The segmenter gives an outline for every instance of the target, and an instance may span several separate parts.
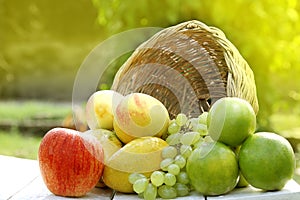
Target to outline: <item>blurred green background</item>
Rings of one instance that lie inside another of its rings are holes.
[[[167,27],[187,20],[196,19],[202,21],[208,25],[217,27],[223,30],[229,40],[235,45],[254,71],[260,107],[260,111],[258,116],[259,130],[272,130],[288,138],[296,146],[300,139],[300,58],[299,54],[300,44],[300,4],[298,0],[213,0],[163,0],[157,1],[143,0],[139,1],[123,0],[63,0],[0,0],[0,98],[3,105],[0,109],[5,108],[7,101],[21,101],[72,102],[72,88],[76,73],[84,59],[95,46],[114,34],[130,29],[142,27]],[[109,87],[120,64],[116,63],[98,85]],[[19,109],[8,109],[0,113],[0,122],[7,119],[7,113],[12,112],[11,116],[15,116]],[[39,110],[35,110],[36,115],[50,112],[42,106]],[[53,114],[62,120],[66,113],[63,108],[62,114]]]

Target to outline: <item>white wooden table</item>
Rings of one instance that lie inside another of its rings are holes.
[[[0,200],[4,200],[8,199],[13,200],[39,199],[48,200],[63,200],[74,199],[72,198],[66,198],[53,195],[46,187],[41,177],[37,161],[5,156],[0,156]],[[229,194],[215,197],[207,197],[206,199],[221,200],[247,200],[262,199],[267,200],[271,199],[290,200],[300,200],[300,186],[295,181],[291,180],[286,185],[283,190],[274,192],[263,192],[260,190],[250,187],[240,189],[236,189]],[[109,189],[94,188],[92,191],[82,198],[76,198],[77,200],[82,199],[103,199],[126,200],[138,200],[137,195],[128,195],[120,193],[113,194],[113,191]],[[196,193],[192,193],[190,196],[178,198],[176,199],[182,200],[201,199],[205,199],[204,197]]]

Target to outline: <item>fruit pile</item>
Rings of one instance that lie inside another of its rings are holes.
[[[62,196],[83,196],[98,184],[107,186],[117,191],[125,193],[137,193],[139,197],[149,200],[160,198],[169,199],[188,195],[193,189],[203,195],[214,196],[228,193],[236,187],[243,187],[248,185],[265,190],[280,190],[292,178],[295,166],[295,156],[292,148],[286,139],[274,133],[263,132],[255,133],[256,125],[256,116],[251,106],[247,101],[233,97],[222,98],[213,104],[209,112],[205,112],[196,118],[189,117],[182,113],[178,114],[175,119],[170,119],[167,109],[160,101],[148,95],[140,93],[134,93],[124,96],[112,90],[97,91],[90,97],[86,105],[86,118],[90,130],[83,133],[73,130],[58,128],[52,129],[44,136],[39,149],[39,163],[44,182],[52,193]]]

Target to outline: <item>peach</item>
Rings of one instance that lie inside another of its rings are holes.
[[[114,119],[113,123],[114,129],[116,133],[119,138],[123,143],[127,143],[136,138],[148,136],[153,136],[160,137],[167,132],[168,125],[170,120],[168,112],[166,108],[160,101],[153,97],[149,95],[141,93],[133,93],[124,97],[119,103],[114,111]]]
[[[86,107],[86,115],[87,123],[90,129],[94,130],[97,129],[105,129],[112,130],[113,128],[113,107],[118,104],[123,97],[124,96],[112,90],[100,90],[102,91],[98,91],[91,95],[87,102]]]

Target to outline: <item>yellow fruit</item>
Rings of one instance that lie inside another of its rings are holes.
[[[117,106],[114,114],[114,118],[113,125],[117,135],[123,143],[127,143],[136,138],[142,137],[151,136],[161,137],[166,132],[170,121],[168,112],[164,105],[160,101],[149,95],[141,93],[133,93],[124,97]]]
[[[247,187],[249,184],[241,173],[240,174],[238,183],[236,187],[239,188]]]
[[[86,132],[89,132],[95,136],[102,146],[104,151],[104,162],[106,163],[109,158],[111,158],[112,155],[120,149],[122,148],[122,144],[114,132],[108,130],[102,129],[99,129],[95,130],[90,130]]]
[[[103,149],[104,155],[104,164],[106,164],[108,159],[116,152],[120,149],[122,148],[122,144],[114,132],[108,130],[102,129],[99,129],[95,130],[89,130],[83,133],[83,137],[86,134],[90,134],[94,136],[101,145]],[[105,185],[102,180],[101,178],[95,187],[104,187]]]
[[[134,193],[132,186],[132,185],[128,180],[130,173],[119,171],[109,167],[110,166],[105,166],[103,174],[103,181],[105,184],[107,186],[119,192],[128,193]],[[150,176],[152,172],[147,172],[149,173],[143,173],[146,177],[150,177]]]
[[[227,193],[231,191],[236,186],[239,174],[238,164],[235,153],[227,146],[222,143],[218,142],[203,142],[198,148],[194,150],[190,156],[187,161],[186,170],[188,174],[191,184],[195,189],[197,191],[204,195],[219,195]]]
[[[265,190],[279,190],[283,188],[287,182],[289,180],[293,177],[295,166],[295,156],[292,148],[289,142],[284,138],[274,133],[261,132],[253,135],[248,138],[243,144],[240,150],[239,155],[239,165],[242,173],[248,183],[254,187]]]
[[[98,91],[91,95],[91,96],[88,100],[86,106],[86,113],[87,123],[90,129],[108,129],[112,130],[113,128],[113,117],[114,119],[113,112],[114,106],[115,106],[120,102],[123,97],[122,95],[114,91],[110,90],[100,90],[102,91]]]
[[[244,177],[240,171],[239,175],[239,179],[237,184],[236,187],[239,188],[247,187],[249,184]],[[236,146],[238,147],[234,148],[234,151],[237,156],[239,155],[239,153],[241,146]]]
[[[132,185],[128,180],[128,176],[132,173],[142,173],[149,177],[152,172],[160,169],[160,164],[162,160],[161,153],[164,147],[169,145],[163,140],[159,138],[155,137],[142,137],[131,141],[114,154],[108,161],[104,169],[103,176],[103,180],[106,185],[111,188],[117,191],[127,193],[133,193]]]

